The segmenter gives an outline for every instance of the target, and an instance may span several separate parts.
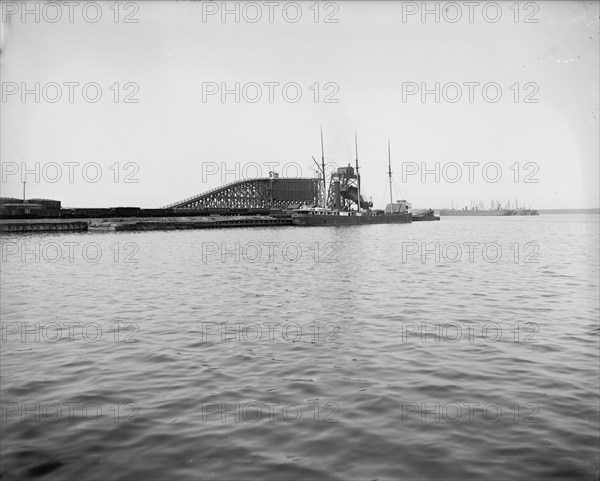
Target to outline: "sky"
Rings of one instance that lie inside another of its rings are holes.
[[[540,208],[590,208],[599,206],[599,2],[481,2],[473,8],[464,2],[145,2],[76,3],[2,2],[1,64],[1,129],[2,197],[22,197],[25,179],[27,198],[53,198],[68,207],[163,206],[241,178],[267,176],[272,169],[287,177],[315,177],[313,157],[321,161],[320,129],[322,125],[325,160],[332,166],[354,164],[356,131],[363,192],[379,208],[387,202],[388,139],[390,143],[396,198],[406,198],[415,207],[441,208],[495,200]]]

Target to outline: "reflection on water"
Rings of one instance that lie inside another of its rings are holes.
[[[42,477],[46,479],[426,479],[444,477],[460,479],[598,479],[598,360],[599,328],[598,215],[546,215],[533,218],[443,218],[441,222],[335,228],[277,228],[204,231],[3,236],[1,380],[2,408],[2,475],[5,480]]]

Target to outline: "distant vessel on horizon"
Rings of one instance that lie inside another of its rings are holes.
[[[462,210],[456,209],[440,209],[440,216],[509,216],[513,215],[513,211],[504,209],[493,210],[463,209]]]
[[[519,208],[517,200],[515,203],[515,207],[511,208],[510,200],[504,208],[501,205],[499,201],[492,201],[490,208],[486,210],[483,206],[483,202],[476,203],[472,202],[470,208],[464,207],[461,209],[457,209],[452,206],[450,209],[440,209],[440,216],[522,216],[530,216],[539,215],[539,211],[531,208]]]
[[[525,216],[529,215],[533,216],[534,215],[539,215],[539,211],[534,209],[529,208],[527,209],[522,209],[514,211],[513,215],[525,215]]]

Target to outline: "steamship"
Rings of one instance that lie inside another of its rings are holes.
[[[532,216],[539,215],[539,211],[530,208],[519,208],[517,200],[515,203],[515,207],[512,209],[509,201],[504,209],[498,201],[492,201],[489,209],[485,209],[482,202],[476,204],[472,203],[470,208],[465,207],[461,209],[457,209],[453,207],[449,209],[440,209],[440,216],[521,216]]]
[[[360,192],[360,177],[359,173],[357,139],[355,134],[356,162],[356,169],[350,165],[338,168],[331,176],[329,190],[326,189],[325,163],[324,156],[322,130],[321,133],[321,142],[322,158],[321,166],[315,161],[320,170],[323,181],[323,206],[303,207],[292,211],[291,216],[294,224],[306,226],[329,225],[395,224],[412,223],[411,205],[405,200],[393,201],[390,145],[388,140],[388,171],[390,186],[390,201],[385,210],[372,209],[372,202],[366,201]]]

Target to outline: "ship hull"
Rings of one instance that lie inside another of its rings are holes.
[[[379,224],[404,224],[412,222],[412,213],[387,214],[379,215],[336,215],[316,213],[312,214],[306,213],[292,213],[292,220],[296,225],[307,226],[324,226]]]
[[[513,215],[524,216],[532,216],[539,215],[539,211],[531,209],[527,209],[527,210],[516,211]]]

